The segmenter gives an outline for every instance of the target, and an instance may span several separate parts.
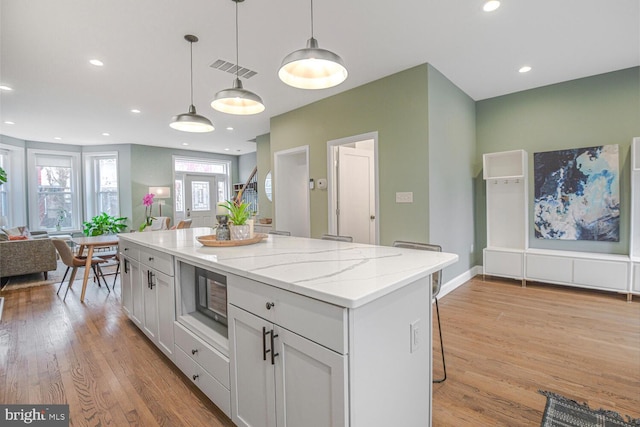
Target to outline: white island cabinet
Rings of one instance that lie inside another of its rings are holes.
[[[218,406],[239,426],[331,426],[370,427],[396,425],[431,426],[431,274],[457,261],[457,256],[452,254],[274,235],[257,244],[233,247],[204,247],[197,241],[196,236],[213,233],[207,228],[122,234],[121,248],[137,243],[141,252],[158,251],[172,257],[175,274],[175,363]],[[207,320],[194,307],[209,304],[198,296],[207,280],[189,279],[199,268],[214,272],[218,282],[226,287],[226,313],[217,306],[216,316],[226,316],[226,322]],[[134,297],[123,297],[123,309],[128,313],[132,311]],[[155,307],[160,307],[162,298],[172,298],[158,293]],[[141,264],[141,277],[145,267]]]

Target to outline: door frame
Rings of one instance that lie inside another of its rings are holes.
[[[379,244],[380,238],[379,196],[378,150],[378,132],[374,131],[366,133],[328,141],[327,142],[327,179],[328,201],[328,233],[333,234],[337,234],[337,218],[336,214],[337,204],[337,171],[335,166],[337,161],[336,152],[335,148],[342,145],[348,145],[367,140],[373,140],[374,146],[374,183],[375,205],[375,245]]]

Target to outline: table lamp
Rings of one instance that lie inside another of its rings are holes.
[[[170,198],[170,187],[149,187],[149,193],[154,195],[154,199],[158,199],[159,211],[159,216],[162,216],[162,207],[165,203],[165,199]]]

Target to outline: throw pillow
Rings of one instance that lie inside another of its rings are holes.
[[[9,229],[5,229],[5,232],[10,236],[21,236],[30,237],[30,233],[27,226],[17,226],[19,227],[14,227]]]
[[[28,240],[28,237],[26,236],[22,236],[10,235],[9,238],[10,241],[19,240]]]
[[[9,238],[8,234],[4,231],[5,230],[0,228],[0,241],[8,241],[9,239]]]

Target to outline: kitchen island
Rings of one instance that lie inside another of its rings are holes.
[[[204,247],[195,237],[214,233],[208,228],[121,234],[120,248],[125,264],[123,271],[123,309],[142,331],[238,425],[267,426],[428,426],[431,418],[431,298],[430,275],[457,260],[457,255],[379,246],[272,235],[257,244],[233,247]],[[206,270],[224,279],[226,287],[226,322],[211,322],[198,312],[194,273],[197,269]]]

